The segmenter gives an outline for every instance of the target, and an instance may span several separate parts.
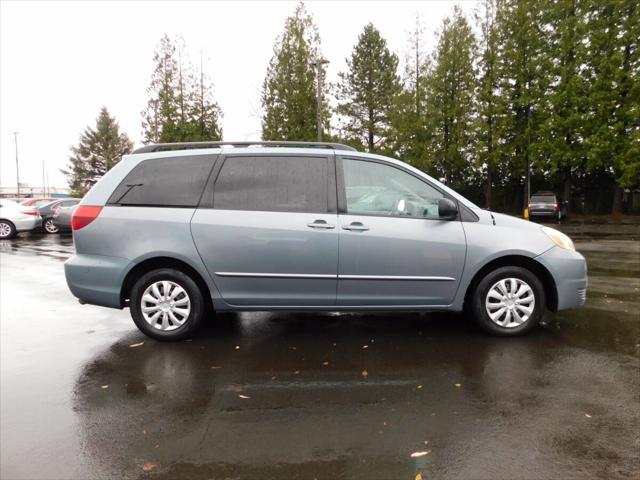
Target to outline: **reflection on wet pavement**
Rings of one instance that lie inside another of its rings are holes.
[[[0,244],[1,269],[2,399],[1,478],[247,478],[414,479],[419,472],[423,478],[637,478],[640,474],[640,329],[638,289],[640,278],[640,225],[585,225],[562,225],[588,259],[590,276],[589,301],[585,308],[548,315],[546,325],[529,336],[515,339],[492,338],[484,335],[462,316],[421,314],[331,315],[280,313],[227,314],[216,317],[191,341],[165,345],[147,339],[135,330],[127,312],[78,305],[64,285],[61,259],[72,252],[71,237],[27,236]]]

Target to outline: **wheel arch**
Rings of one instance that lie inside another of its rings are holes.
[[[556,284],[552,275],[546,267],[539,262],[532,258],[521,255],[507,255],[492,260],[479,269],[474,276],[469,284],[465,293],[464,304],[469,305],[473,293],[478,283],[490,272],[499,268],[509,266],[515,266],[524,268],[530,271],[539,278],[545,290],[546,306],[550,311],[557,311],[558,297]]]
[[[144,274],[152,270],[160,268],[172,268],[182,272],[188,275],[196,282],[202,293],[208,306],[212,307],[212,297],[210,289],[203,277],[195,268],[184,261],[173,257],[165,256],[159,256],[148,258],[139,262],[128,271],[122,283],[120,295],[120,301],[122,306],[127,306],[130,292],[135,282]]]

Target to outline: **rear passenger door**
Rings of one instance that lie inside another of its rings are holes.
[[[213,173],[200,205],[191,222],[192,234],[200,255],[224,300],[228,305],[253,307],[308,307],[334,305],[336,297],[338,256],[337,205],[335,183],[335,165],[333,155],[267,154],[233,154],[221,159]]]

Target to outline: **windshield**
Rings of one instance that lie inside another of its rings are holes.
[[[545,196],[539,195],[535,195],[531,197],[531,202],[534,203],[555,203],[555,196],[551,195],[543,195]]]

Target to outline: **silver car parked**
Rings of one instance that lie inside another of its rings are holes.
[[[7,239],[13,237],[17,232],[30,231],[40,227],[43,222],[37,210],[31,207],[25,206],[15,202],[2,199],[0,202],[0,239]]]
[[[209,312],[253,310],[301,310],[334,311],[391,310],[468,311],[487,332],[499,335],[518,335],[532,330],[546,311],[572,308],[584,304],[587,284],[586,263],[567,236],[557,230],[482,209],[428,175],[400,161],[355,150],[339,144],[288,142],[207,143],[149,145],[127,156],[89,191],[73,214],[72,225],[76,254],[64,264],[68,286],[81,302],[117,308],[129,307],[135,324],[146,334],[160,340],[179,340],[191,335]]]

